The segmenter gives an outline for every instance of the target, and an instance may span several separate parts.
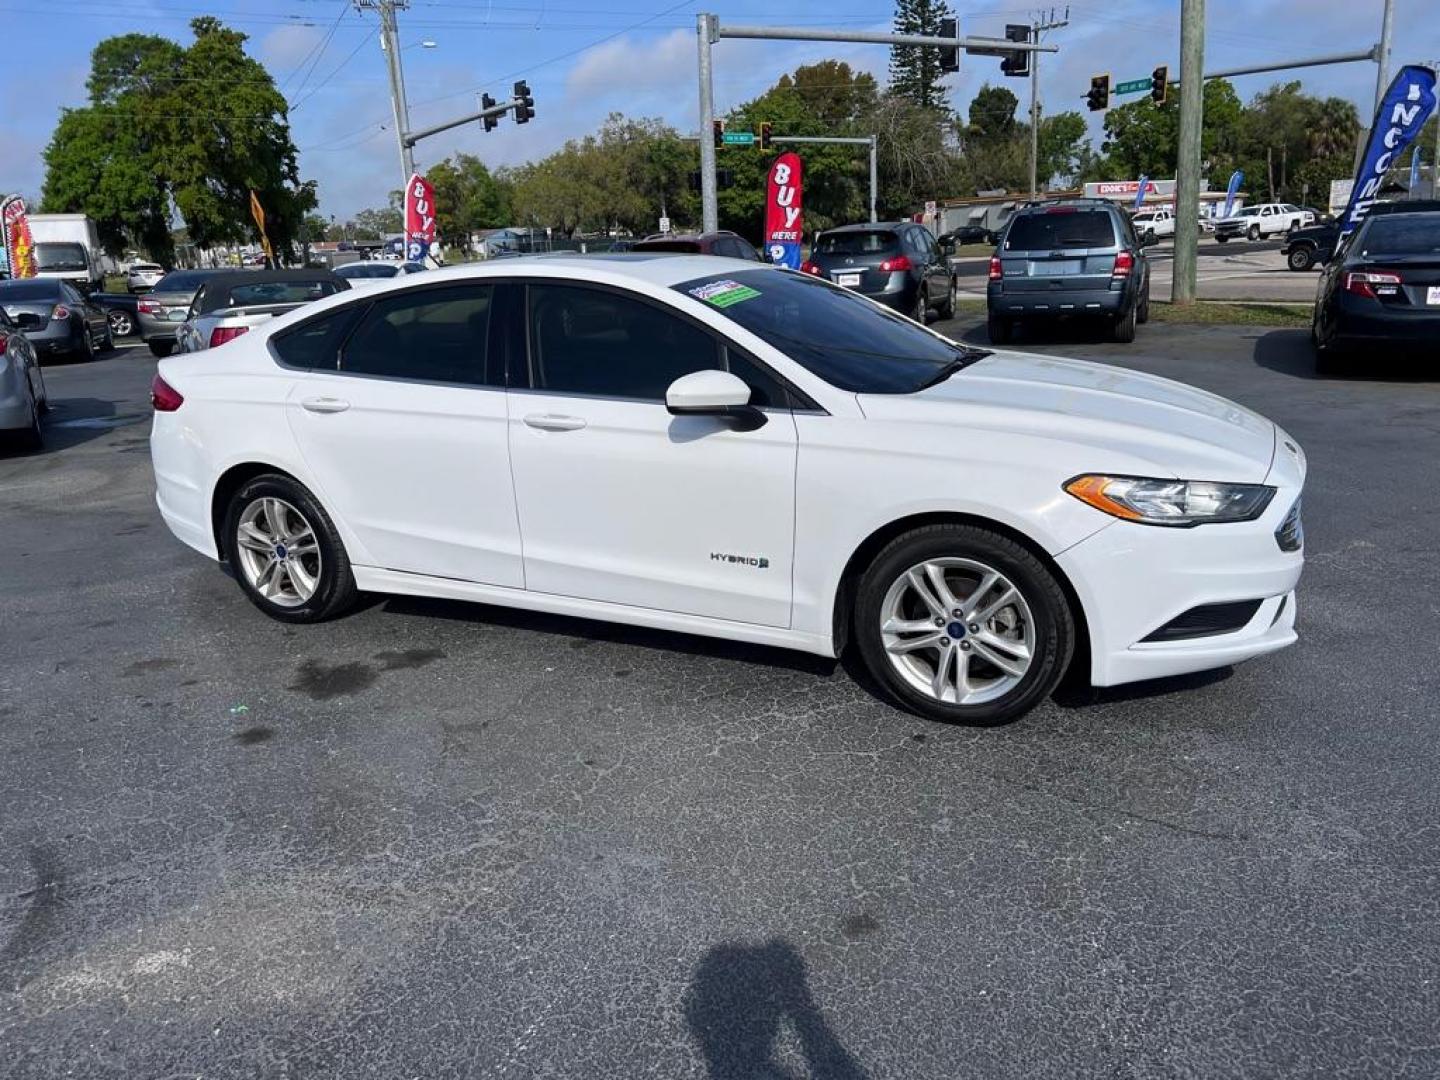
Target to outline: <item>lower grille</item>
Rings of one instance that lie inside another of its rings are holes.
[[[1291,552],[1300,550],[1303,545],[1303,528],[1301,516],[1301,501],[1298,498],[1276,531],[1275,535],[1277,543],[1282,551]]]
[[[1243,628],[1254,616],[1263,602],[1257,599],[1197,606],[1183,613],[1141,640],[1145,642],[1163,642],[1204,637],[1233,632]]]

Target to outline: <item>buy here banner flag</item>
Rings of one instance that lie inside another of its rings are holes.
[[[767,187],[764,239],[766,254],[773,264],[799,269],[801,262],[801,242],[803,230],[802,211],[802,162],[795,152],[785,152],[777,158],[770,169]]]

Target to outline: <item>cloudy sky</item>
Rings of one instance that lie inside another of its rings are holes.
[[[473,125],[426,140],[416,148],[420,170],[458,150],[477,154],[493,167],[542,156],[571,138],[594,130],[609,111],[662,118],[688,132],[697,125],[695,12],[708,10],[727,22],[887,29],[894,5],[888,0],[696,0],[415,0],[398,18],[413,127],[424,127],[472,110],[482,90],[503,98],[515,78],[529,79],[538,117],[522,128],[507,119],[488,135]],[[382,202],[401,181],[376,15],[339,0],[125,0],[2,0],[8,68],[0,89],[0,189],[38,196],[45,172],[41,155],[62,109],[83,105],[89,50],[105,37],[138,30],[189,42],[188,19],[207,13],[249,34],[248,49],[272,71],[289,101],[303,175],[318,180],[323,212],[343,217]],[[1084,0],[1069,5],[1070,26],[1049,36],[1062,52],[1042,60],[1041,92],[1048,111],[1080,107],[1092,73],[1110,70],[1117,80],[1144,77],[1161,61],[1177,66],[1179,0]],[[1209,0],[1206,68],[1228,67],[1368,48],[1379,36],[1382,0]],[[717,106],[723,108],[754,96],[796,65],[832,56],[884,77],[888,55],[881,46],[727,40],[715,47]],[[1440,60],[1440,21],[1435,0],[1396,0],[1394,64]],[[1307,91],[1350,97],[1368,116],[1375,89],[1375,65],[1360,63],[1297,72]],[[977,0],[957,5],[963,33],[1000,36],[1006,22],[1026,22],[1043,9],[1011,0]],[[950,80],[952,104],[962,109],[982,83],[1003,81],[1026,101],[1027,82],[1000,79],[997,58],[970,57]],[[1236,79],[1238,91],[1247,99],[1282,75]]]

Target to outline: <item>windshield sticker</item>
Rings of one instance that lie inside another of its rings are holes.
[[[731,280],[720,280],[689,290],[691,295],[722,309],[761,295],[758,290]]]

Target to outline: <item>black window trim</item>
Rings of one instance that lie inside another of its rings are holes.
[[[664,405],[663,399],[630,397],[552,390],[534,387],[529,287],[533,285],[561,285],[611,293],[635,300],[677,318],[700,331],[712,340],[718,352],[722,347],[731,349],[770,377],[791,399],[789,406],[760,406],[760,411],[768,413],[782,412],[829,415],[827,411],[793,383],[735,341],[677,306],[625,287],[604,283],[556,277],[525,277],[512,280],[524,288],[520,312],[524,325],[524,349],[517,368],[507,381],[510,392],[587,399]]]
[[[493,306],[501,295],[500,284],[509,284],[509,279],[485,278],[463,279],[459,281],[428,281],[403,289],[387,290],[379,295],[364,291],[348,305],[341,304],[309,316],[268,339],[265,345],[277,367],[290,371],[304,373],[314,372],[348,378],[491,392],[508,390],[502,369],[497,371],[495,355],[497,335],[487,331],[483,383],[459,382],[349,371],[341,367],[344,351],[354,333],[365,320],[376,303],[400,293],[406,294],[467,286],[490,286],[495,290],[491,302]],[[286,363],[276,348],[276,340],[298,333],[310,325],[335,316],[345,309],[352,310],[352,321],[335,348],[335,367],[309,368]],[[333,295],[341,295],[352,290],[342,290]]]

